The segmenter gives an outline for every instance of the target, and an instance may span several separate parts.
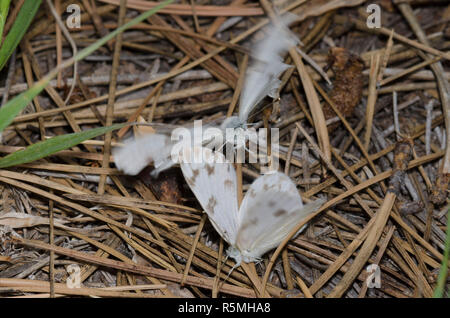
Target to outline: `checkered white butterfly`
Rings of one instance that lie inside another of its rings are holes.
[[[297,17],[291,13],[280,16],[278,25],[270,25],[267,29],[266,37],[255,45],[252,50],[253,63],[247,72],[240,100],[239,115],[226,118],[220,126],[224,138],[226,129],[246,128],[249,115],[265,96],[276,98],[281,81],[277,78],[290,66],[283,63],[282,55],[286,53],[292,45],[296,45],[299,41],[287,26]],[[147,165],[152,161],[155,167],[152,173],[156,177],[160,172],[169,168],[176,163],[170,157],[174,143],[169,135],[159,134],[151,134],[142,137],[126,140],[124,147],[114,149],[113,153],[116,166],[127,174],[136,175]]]
[[[226,242],[230,245],[227,251],[227,255],[235,260],[238,267],[243,262],[256,262],[260,260],[262,255],[279,245],[294,228],[302,220],[311,213],[316,211],[325,201],[320,199],[304,205],[295,185],[287,175],[277,172],[260,176],[252,183],[238,209],[238,205],[236,173],[232,164],[226,161],[222,153],[214,152],[207,148],[201,147],[184,149],[183,157],[180,161],[182,172],[190,188],[207,214],[213,226]]]

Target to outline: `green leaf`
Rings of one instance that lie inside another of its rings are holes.
[[[21,40],[28,28],[32,21],[35,14],[41,3],[41,0],[26,0],[22,6],[15,20],[13,25],[7,35],[0,49],[0,70],[4,67],[9,58]]]
[[[0,46],[1,44],[1,40],[3,32],[4,27],[8,13],[10,2],[10,0],[4,0],[0,1]]]
[[[445,248],[442,262],[440,272],[438,278],[438,282],[433,295],[434,298],[442,298],[443,296],[446,283],[447,279],[448,267],[448,262],[450,251],[450,223],[449,225],[448,221],[450,218],[450,208],[448,209],[447,220],[447,226]]]
[[[74,146],[84,141],[98,136],[110,131],[122,128],[126,125],[128,125],[125,123],[104,127],[100,127],[85,131],[74,133],[53,137],[47,140],[31,145],[24,149],[8,155],[0,159],[0,168],[4,168],[31,162],[40,159],[57,152]]]
[[[157,6],[148,11],[147,11],[110,33],[93,44],[80,51],[77,55],[70,59],[63,62],[62,64],[51,71],[38,82],[37,82],[28,90],[12,99],[0,108],[0,133],[12,122],[17,114],[30,103],[33,98],[41,92],[50,81],[60,70],[70,66],[77,61],[82,59],[90,54],[113,38],[118,34],[138,23],[142,22],[150,16],[158,11],[163,7],[174,1],[172,0],[166,0]]]

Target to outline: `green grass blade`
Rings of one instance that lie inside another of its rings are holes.
[[[26,0],[22,6],[15,20],[13,25],[5,38],[4,42],[0,48],[0,70],[4,67],[9,58],[21,40],[27,30],[33,19],[41,3],[41,0]]]
[[[61,69],[71,66],[76,61],[78,61],[89,55],[120,33],[134,25],[143,21],[169,3],[173,2],[173,0],[166,0],[150,10],[145,12],[107,35],[88,47],[82,50],[74,57],[65,61],[60,65],[51,71],[38,82],[37,82],[27,91],[12,99],[0,108],[0,133],[10,124],[20,111],[28,105],[32,99],[42,91],[52,78],[54,78]]]
[[[8,102],[0,108],[0,133],[11,123],[19,112],[31,102],[33,98],[43,90],[50,80],[49,78],[44,78],[34,84],[31,88],[17,96],[13,99]]]
[[[0,1],[0,38],[2,37],[4,27],[8,13],[9,10],[10,0],[4,0]],[[1,44],[1,40],[0,39],[0,44]]]
[[[8,155],[0,159],[0,168],[5,168],[34,161],[40,159],[57,152],[74,146],[84,141],[98,136],[110,131],[122,128],[127,124],[123,123],[105,127],[101,127],[92,129],[85,131],[74,133],[53,137],[47,140],[31,145],[24,149]]]
[[[446,283],[447,279],[448,267],[448,262],[450,250],[450,224],[448,223],[450,218],[450,208],[449,208],[447,216],[447,225],[446,236],[447,234],[446,240],[445,247],[442,264],[438,278],[438,282],[433,295],[434,298],[442,298],[443,296]]]

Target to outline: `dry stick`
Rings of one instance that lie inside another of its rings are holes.
[[[212,298],[217,298],[218,294],[220,279],[220,275],[222,268],[221,261],[223,254],[223,249],[224,245],[223,240],[224,239],[220,238],[218,255],[217,262],[216,273],[214,283],[212,290]]]
[[[430,193],[432,189],[432,185],[430,180],[423,166],[421,164],[418,168],[419,171],[421,175],[425,182],[427,189],[428,189]],[[417,159],[418,157],[416,152],[414,148],[413,146],[412,151],[414,159]]]
[[[23,4],[25,0],[19,0],[17,1],[16,1],[15,5],[12,11],[8,12],[8,13],[5,25],[4,24],[3,34],[0,34],[0,45],[3,41],[3,40],[2,36],[8,34],[10,29],[15,21],[17,16],[20,11]]]
[[[55,298],[55,270],[54,266],[55,256],[54,251],[50,251],[49,269],[50,291],[50,298]],[[50,200],[49,203],[49,243],[50,245],[54,245],[54,201]],[[52,189],[50,193],[53,193]]]
[[[211,37],[211,35],[204,35],[185,30],[165,26],[142,24],[138,24],[134,27],[137,29],[143,30],[166,31],[170,32],[177,33],[202,40],[220,46],[225,46],[231,49],[238,51],[242,53],[250,54],[251,52],[246,48],[236,44],[234,44]],[[156,52],[162,52],[162,55],[165,55],[178,59],[180,58],[176,55],[172,54],[165,51],[161,51],[154,48],[150,48]],[[109,23],[105,25],[111,29],[117,28],[117,24],[113,23]],[[135,43],[127,42],[131,45],[136,45]],[[142,44],[137,47],[142,48]],[[149,50],[148,46],[145,50]]]
[[[233,113],[237,104],[243,86],[243,82],[245,77],[245,73],[247,68],[249,56],[246,54],[242,57],[240,69],[239,72],[239,76],[237,84],[233,94],[232,100],[229,106],[227,113],[227,117],[231,117]]]
[[[321,105],[316,91],[314,88],[313,81],[310,76],[307,72],[301,58],[298,54],[294,47],[289,50],[290,55],[296,66],[305,91],[314,124],[314,126],[317,136],[319,142],[320,148],[323,152],[328,160],[332,159],[331,158],[331,147],[328,134],[328,130],[326,124],[325,119]]]
[[[95,1],[92,1],[92,7],[91,5],[89,1],[90,0],[82,0],[82,3],[89,15],[91,19],[98,34],[102,37],[106,36],[108,33],[108,31],[103,24],[100,14],[97,11],[96,4],[95,6]],[[112,52],[113,47],[112,45],[112,41],[111,41],[107,43],[108,47]]]
[[[22,58],[25,76],[28,86],[28,87],[32,87],[33,83],[34,84],[32,72],[31,65],[27,54],[22,54]],[[44,140],[45,136],[45,129],[44,120],[42,116],[38,117],[39,128],[41,140]],[[38,95],[33,98],[33,103],[35,106],[35,111],[39,114],[42,110],[40,103],[38,99]],[[25,44],[22,44],[29,41],[25,39],[24,39],[21,45],[22,52],[26,51],[25,50]]]
[[[301,48],[296,47],[297,52],[298,52],[305,61],[318,73],[325,79],[327,83],[331,86],[332,84],[327,74],[311,57],[300,49]]]
[[[312,125],[313,125],[313,120],[305,104],[302,99],[298,90],[297,87],[298,86],[293,76],[290,79],[290,85],[297,103],[300,107],[309,123]]]
[[[65,284],[59,283],[55,285],[56,296],[68,295],[77,296],[103,297],[126,298],[159,298],[164,296],[143,293],[139,294],[121,291],[127,288],[133,289],[159,289],[165,286],[161,284],[147,285],[142,285],[122,287],[92,288],[81,287],[79,288],[70,288]],[[0,287],[8,289],[8,291],[14,291],[24,293],[45,293],[49,287],[49,282],[45,281],[22,279],[0,278]],[[43,298],[46,294],[42,294]]]
[[[197,16],[210,16],[214,17],[219,16],[247,16],[262,15],[263,11],[257,7],[235,6],[225,6],[203,5],[198,5],[196,10]],[[165,14],[188,15],[192,15],[193,13],[192,8],[190,4],[171,4],[160,10],[161,13]],[[130,0],[128,7],[142,11],[145,11],[155,7],[158,2],[146,1],[134,0]],[[100,0],[101,2],[114,4],[117,5],[119,0]]]
[[[190,3],[192,8],[192,12],[195,28],[197,33],[202,33],[200,27],[196,11],[196,7],[194,1],[195,0],[190,0]]]
[[[284,173],[289,176],[290,164],[292,156],[292,155],[295,145],[296,144],[299,130],[299,129],[296,125],[296,127],[293,133],[292,134],[291,141],[288,150],[286,161],[285,169]]]
[[[239,74],[236,71],[234,67],[226,60],[219,55],[212,57],[217,63],[213,70],[217,69],[218,74],[222,74],[223,78],[229,78],[237,82]],[[198,40],[193,39],[193,40],[186,39],[187,43],[192,43],[194,50],[199,50],[203,49],[207,52],[210,52],[214,49],[210,47],[204,41]],[[177,22],[177,24],[187,31],[193,32],[189,26],[180,17],[176,15],[171,17]],[[236,83],[233,82],[233,85],[228,85],[233,88],[235,88]],[[213,75],[214,75],[213,71],[206,68]],[[213,66],[212,61],[207,61]],[[181,37],[180,40],[184,40]]]
[[[417,173],[413,171],[410,175],[410,176],[423,204],[424,204],[426,213],[426,221],[424,235],[423,235],[425,240],[428,241],[430,240],[432,224],[433,216],[433,207],[432,205],[426,196],[418,180]]]
[[[9,59],[8,71],[2,98],[0,106],[0,109],[2,105],[6,104],[9,98],[10,89],[15,76],[16,66],[16,51],[18,50],[14,50],[11,55]]]
[[[62,35],[60,26],[56,22],[55,26],[56,48],[56,61],[59,66],[62,62]],[[61,0],[55,0],[55,10],[57,14],[57,15],[61,15]],[[62,70],[60,70],[57,75],[57,86],[60,90],[62,87]]]
[[[378,250],[375,260],[376,261],[371,264],[376,264],[377,266],[380,262],[388,245],[395,230],[395,226],[390,226]],[[368,288],[368,284],[365,281],[362,285],[358,298],[364,298]]]
[[[382,233],[387,221],[396,198],[395,194],[391,192],[388,192],[379,210],[374,217],[374,223],[369,231],[367,236],[355,259],[341,280],[331,293],[327,296],[330,298],[342,297],[346,290],[351,286],[372,253]]]
[[[153,256],[150,251],[150,256],[145,253],[148,251],[141,252],[142,247],[140,246],[140,242],[136,243],[132,240],[131,235],[123,237],[121,236],[122,232],[116,227],[109,225],[109,228],[118,235],[111,238],[112,244],[117,244],[122,240],[130,246],[135,249],[139,251],[143,256],[148,258],[151,261],[153,261],[162,267],[167,268],[166,264],[157,257],[152,258]],[[123,275],[122,271],[118,271],[117,275],[116,284],[119,286],[123,285],[127,285],[126,279],[129,285],[135,285],[136,281],[134,277],[130,273],[126,273]],[[92,265],[86,269],[84,277],[87,279],[95,270],[98,266]],[[113,181],[120,191],[127,193],[126,189],[123,186],[116,177]],[[108,192],[118,196],[119,194],[116,190],[111,188],[107,188]],[[103,253],[103,251],[97,250],[96,254],[103,254],[102,257],[107,258],[110,256],[106,253]],[[162,290],[164,294],[173,295],[165,289],[166,290]],[[159,283],[155,278],[149,278],[154,283]],[[101,214],[107,215],[106,211],[99,210]],[[140,290],[136,290],[137,295],[142,293]],[[86,189],[86,193],[94,193],[94,192],[87,190]],[[135,245],[139,245],[136,248]]]
[[[288,290],[290,290],[294,289],[294,283],[293,279],[290,265],[289,260],[289,256],[287,248],[285,248],[282,253],[282,257],[283,267],[285,277]]]
[[[82,77],[77,77],[77,83],[83,95],[85,100],[87,100],[90,98],[88,89],[83,82],[81,78]],[[96,105],[91,104],[90,107],[94,115],[99,121],[100,124],[104,126],[106,125],[105,119],[103,117],[100,113],[96,106]]]
[[[400,72],[396,73],[396,74],[384,79],[379,82],[378,86],[383,86],[404,76],[414,72],[427,66],[435,63],[441,60],[443,58],[438,56],[432,59],[428,59],[424,61],[409,68],[405,69]]]
[[[77,55],[77,49],[76,44],[70,35],[70,34],[64,24],[61,20],[60,15],[55,9],[55,8],[51,2],[51,0],[47,0],[47,3],[53,16],[54,16],[56,23],[59,27],[59,28],[64,34],[72,49],[73,58]],[[68,93],[65,102],[64,100],[65,105],[69,100],[74,90],[76,83],[76,81],[74,80]],[[76,60],[74,63],[73,73],[74,79],[76,79],[78,71],[78,64]],[[59,61],[57,65],[61,65],[63,61]],[[60,75],[62,71],[62,69],[61,68],[60,71]]]
[[[394,31],[392,28],[392,30],[387,43],[386,45],[386,49],[384,50],[383,57],[377,79],[377,86],[381,86],[381,82],[383,78],[384,72],[386,68],[389,61],[389,60],[393,45],[393,35]]]
[[[370,72],[369,76],[368,95],[367,103],[366,108],[366,128],[364,138],[364,146],[366,151],[368,151],[372,132],[372,127],[376,101],[377,99],[377,78],[379,67],[380,57],[380,53],[375,53],[377,54],[371,56]]]
[[[117,35],[114,50],[113,60],[111,74],[110,78],[111,80],[109,87],[109,95],[107,107],[106,112],[106,125],[108,126],[112,125],[113,119],[115,96],[116,87],[117,83],[117,77],[120,60],[120,55],[122,43],[122,33]],[[103,159],[102,163],[102,167],[105,168],[109,167],[109,161],[111,153],[111,146],[112,132],[108,132],[105,134],[104,141],[105,141]],[[127,0],[121,0],[120,5],[118,22],[119,26],[123,25],[126,12],[126,4]],[[106,174],[101,174],[98,186],[98,194],[102,195],[104,193],[104,189],[107,176]]]
[[[422,258],[420,257],[421,253],[409,234],[406,234],[407,242],[412,248],[412,254],[417,255],[417,259],[419,266],[408,256],[407,261],[412,271],[416,274],[418,279],[416,288],[423,287],[425,297],[431,298],[433,294],[433,290],[428,281],[430,277],[429,272]],[[394,239],[394,244],[399,244],[400,239],[396,236]]]
[[[313,147],[315,151],[319,152],[320,155],[327,165],[339,179],[346,187],[346,188],[350,190],[352,188],[350,183],[343,178],[329,161],[324,158],[323,154],[321,154],[320,150],[303,128],[297,123],[297,127],[301,130],[303,134],[311,144]],[[355,198],[357,201],[364,209],[370,216],[373,216],[373,213],[363,200],[357,195],[355,193]],[[332,268],[332,270],[336,270],[340,268],[336,266]],[[323,277],[328,278],[328,275]],[[346,245],[344,242],[344,246]],[[351,246],[355,246],[357,245],[353,245]],[[342,259],[343,261],[346,259]],[[322,279],[321,282],[323,281]]]
[[[198,242],[205,223],[207,218],[207,214],[203,214],[200,222],[198,226],[197,231],[194,238],[193,244],[192,244],[188,259],[185,266],[182,279],[180,285],[184,286],[185,281],[189,271],[195,251]]]
[[[421,290],[423,287],[425,296],[429,298],[432,297],[433,292],[426,279],[421,271],[414,261],[407,252],[405,248],[401,245],[398,239],[394,236],[393,241],[394,245],[399,252],[411,270],[414,274],[415,278],[414,281],[416,284],[417,289]],[[413,253],[415,252],[413,249]]]
[[[329,28],[333,22],[332,18],[336,12],[335,9],[327,12],[320,16],[314,25],[302,39],[302,41],[304,44],[304,51],[309,52],[318,42],[322,40]]]
[[[299,286],[301,290],[305,296],[305,298],[313,298],[313,296],[312,294],[305,283],[304,282],[298,275],[296,278],[297,283]]]

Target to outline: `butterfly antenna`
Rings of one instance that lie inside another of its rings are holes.
[[[222,284],[225,283],[225,282],[229,277],[234,270],[241,265],[241,262],[237,263],[230,269],[230,270],[227,276],[223,282]]]
[[[240,266],[240,262],[238,263],[237,263],[231,268],[226,277],[220,284],[220,286],[218,286],[218,289],[219,291],[222,286],[227,280],[230,276],[231,274],[234,270],[235,269]],[[229,256],[230,255],[227,255],[224,261],[221,266],[220,271],[222,271],[223,267],[224,267]],[[220,275],[219,278],[220,280]]]

